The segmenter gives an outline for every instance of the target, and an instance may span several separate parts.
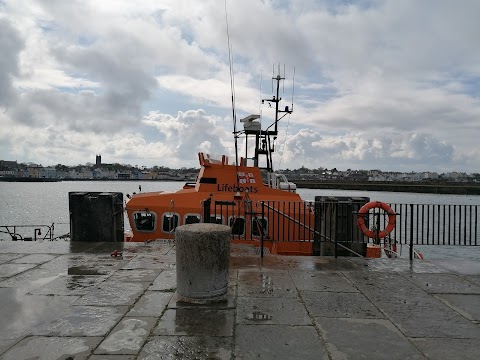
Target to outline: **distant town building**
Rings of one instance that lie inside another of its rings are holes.
[[[43,169],[42,178],[53,179],[58,178],[57,174],[57,170],[53,167],[48,167]]]
[[[132,177],[132,173],[130,172],[120,172],[118,173],[117,174],[117,179],[120,180],[124,180],[131,179]]]
[[[96,160],[95,164],[97,165],[101,165],[101,155],[96,155]]]

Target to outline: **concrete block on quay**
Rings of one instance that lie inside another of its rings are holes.
[[[175,232],[176,252],[177,274],[177,293],[187,302],[201,302],[217,300],[222,300],[227,291],[228,285],[228,276],[230,252],[231,228],[225,225],[205,223],[183,225],[177,228]]]

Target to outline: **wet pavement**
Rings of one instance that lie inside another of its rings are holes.
[[[396,259],[374,259],[280,256],[269,255],[261,259],[250,247],[234,246],[231,254],[227,300],[208,305],[193,305],[180,302],[176,292],[175,247],[167,242],[143,244],[73,243],[66,241],[42,242],[17,242],[1,241],[0,246],[0,359],[80,360],[173,359],[453,359],[480,359],[480,264],[460,260],[455,262]],[[115,250],[123,251],[123,256],[109,256]]]

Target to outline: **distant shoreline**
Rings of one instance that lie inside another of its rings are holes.
[[[297,186],[297,188],[322,189],[354,190],[361,191],[373,191],[423,193],[463,195],[480,195],[480,183],[418,183],[390,182],[356,182],[352,181],[348,182],[343,181],[331,182],[304,180],[295,180],[293,181]],[[194,180],[182,179],[89,179],[54,179],[32,178],[10,178],[2,177],[0,182],[48,182],[71,181],[97,181],[101,182],[116,181],[137,182],[142,181],[152,182],[156,181],[161,182],[169,181],[182,182],[194,182]]]
[[[480,195],[480,184],[476,183],[460,183],[456,184],[448,183],[427,183],[429,184],[421,183],[377,182],[331,182],[309,181],[299,180],[295,182],[298,188],[323,189],[335,189],[348,190],[371,191],[403,192],[418,193],[447,194],[459,195]]]
[[[61,179],[56,179],[36,178],[29,178],[11,177],[0,177],[0,182],[58,182],[63,180]]]

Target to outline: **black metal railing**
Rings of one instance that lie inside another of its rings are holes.
[[[335,250],[339,246],[348,252],[355,253],[348,243],[366,243],[373,240],[365,236],[357,225],[358,211],[365,202],[292,202],[266,201],[260,203],[261,209],[258,214],[268,225],[267,236],[278,241],[306,241],[314,243],[313,250],[314,254],[319,254],[320,243],[335,243]],[[378,239],[378,241],[409,245],[412,252],[414,245],[443,245],[480,246],[480,205],[444,205],[422,204],[389,204],[395,214],[396,220],[396,225],[393,231],[384,239]],[[365,219],[367,226],[381,230],[385,228],[388,220],[386,213],[379,209],[374,209]]]
[[[67,231],[65,232],[68,223],[53,223],[50,225],[29,225],[0,225],[0,234],[4,234],[8,235],[10,240],[17,241],[33,241],[54,240],[62,238],[69,238],[69,232]],[[59,236],[55,236],[56,226],[58,231],[59,225],[63,234]]]
[[[480,205],[447,205],[443,204],[439,205],[425,204],[391,204],[392,209],[398,214],[396,226],[391,235],[397,242],[402,244],[427,245],[449,245],[480,246],[480,231],[479,227],[480,219]]]

